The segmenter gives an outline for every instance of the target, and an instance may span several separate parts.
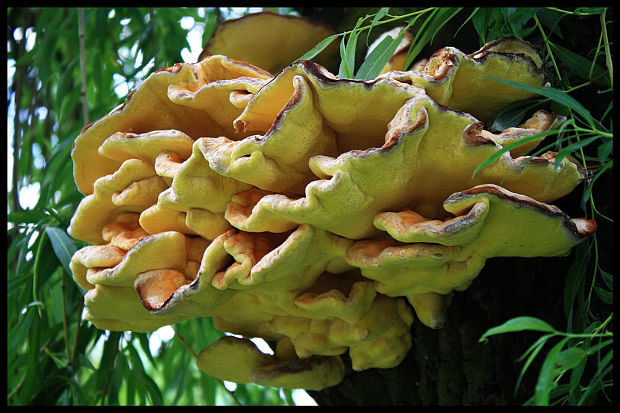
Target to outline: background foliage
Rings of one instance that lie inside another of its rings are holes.
[[[7,118],[8,122],[7,241],[7,399],[9,405],[133,405],[295,404],[294,391],[239,384],[234,388],[201,373],[194,365],[195,353],[221,336],[208,318],[189,320],[150,334],[125,333],[101,331],[81,320],[83,291],[72,281],[68,265],[71,254],[85,244],[66,235],[68,223],[82,196],[74,186],[70,153],[73,140],[85,125],[101,117],[122,102],[131,88],[153,71],[183,61],[193,62],[199,51],[188,42],[195,35],[203,45],[221,20],[248,12],[221,8],[8,8],[7,13]],[[401,39],[388,38],[374,54],[365,58],[366,47],[378,34],[397,25],[407,25],[416,39],[409,52],[408,64],[446,45],[454,45],[469,53],[492,39],[510,36],[529,40],[542,50],[550,86],[537,91],[540,97],[501,113],[490,126],[499,129],[516,125],[529,113],[541,107],[568,116],[565,124],[546,139],[540,153],[550,149],[562,156],[574,156],[589,170],[590,178],[580,189],[581,207],[568,215],[589,217],[599,222],[599,233],[576,249],[563,292],[566,325],[553,327],[529,314],[491,329],[480,339],[491,340],[493,335],[534,331],[541,335],[528,350],[523,348],[522,375],[540,359],[537,384],[527,404],[605,404],[611,400],[613,357],[612,270],[601,246],[611,244],[611,215],[611,197],[603,198],[608,205],[597,205],[596,181],[610,175],[613,168],[613,121],[612,10],[603,8],[554,9],[550,8],[509,8],[343,9],[279,9],[280,13],[298,13],[334,24],[340,33],[327,41],[340,41],[340,75],[372,79]],[[304,56],[310,58],[325,42]]]

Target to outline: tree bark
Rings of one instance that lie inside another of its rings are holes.
[[[413,344],[405,360],[397,367],[390,369],[373,369],[354,373],[349,366],[345,379],[338,385],[319,392],[308,392],[319,404],[334,405],[509,405],[522,404],[531,394],[526,391],[533,390],[536,377],[532,374],[526,374],[520,392],[513,396],[514,388],[521,366],[513,362],[535,341],[536,333],[515,333],[490,337],[486,343],[480,343],[479,339],[489,328],[499,325],[511,318],[524,315],[538,316],[560,330],[565,323],[562,305],[562,290],[565,274],[571,261],[570,257],[537,259],[503,258],[491,259],[468,290],[455,293],[448,311],[448,323],[443,329],[433,330],[415,321],[411,330]],[[530,368],[533,373],[537,367],[534,363]],[[350,360],[345,358],[345,364],[350,365]]]

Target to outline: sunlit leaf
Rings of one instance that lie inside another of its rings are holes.
[[[401,32],[395,39],[390,36],[386,36],[370,53],[360,67],[355,75],[356,78],[364,80],[371,80],[377,77],[383,68],[388,62],[398,47],[404,36],[404,32]]]
[[[335,34],[330,36],[329,36],[324,39],[303,55],[296,60],[309,60],[315,57],[326,48],[335,40],[342,34]]]

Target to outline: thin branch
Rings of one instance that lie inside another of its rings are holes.
[[[78,8],[78,30],[79,36],[80,58],[81,86],[82,109],[84,124],[88,125],[89,123],[87,89],[86,66],[85,36],[85,27],[84,8]]]
[[[67,366],[72,366],[72,361],[70,348],[69,343],[69,318],[67,313],[66,292],[66,274],[64,270],[62,270],[62,275],[61,284],[62,294],[63,332],[65,345],[65,349],[67,361]]]
[[[606,9],[604,9],[600,16],[602,32],[604,39],[604,43],[606,60],[606,64],[609,74],[611,87],[613,88],[613,71],[612,58],[610,49],[608,36],[606,26]]]
[[[76,331],[74,339],[73,347],[70,360],[71,359],[72,361],[76,359],[79,339],[79,332],[80,326],[82,319],[82,312],[84,304],[83,300],[78,300],[77,316]]]
[[[175,333],[175,337],[177,337],[181,343],[196,360],[198,360],[198,356],[193,350],[187,343],[184,339],[173,326],[173,329]]]

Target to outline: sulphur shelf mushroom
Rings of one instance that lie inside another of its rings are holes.
[[[530,156],[542,139],[519,140],[559,128],[565,119],[540,109],[520,124],[497,133],[485,129],[484,122],[505,106],[533,95],[511,90],[487,78],[496,77],[537,87],[544,83],[540,59],[531,45],[518,40],[500,39],[469,55],[448,46],[406,72],[399,54],[383,74],[370,81],[338,78],[318,62],[295,59],[333,31],[303,19],[262,13],[223,24],[215,33],[198,63],[180,64],[154,72],[134,89],[123,104],[86,128],[76,139],[72,153],[76,186],[85,196],[71,220],[69,234],[90,244],[76,252],[70,263],[75,282],[86,291],[84,318],[102,329],[146,332],[195,317],[212,317],[217,329],[243,337],[224,337],[199,352],[197,366],[217,379],[281,387],[319,390],[340,383],[346,371],[340,355],[348,353],[353,371],[398,366],[412,346],[410,328],[416,318],[432,328],[444,327],[451,294],[468,288],[489,258],[504,256],[530,257],[564,255],[596,229],[594,221],[569,217],[550,203],[569,193],[586,177],[581,165],[569,156],[556,163],[554,151]],[[261,337],[274,345],[274,355],[263,354],[250,342],[251,337]],[[493,155],[497,161],[477,171],[479,165]]]

